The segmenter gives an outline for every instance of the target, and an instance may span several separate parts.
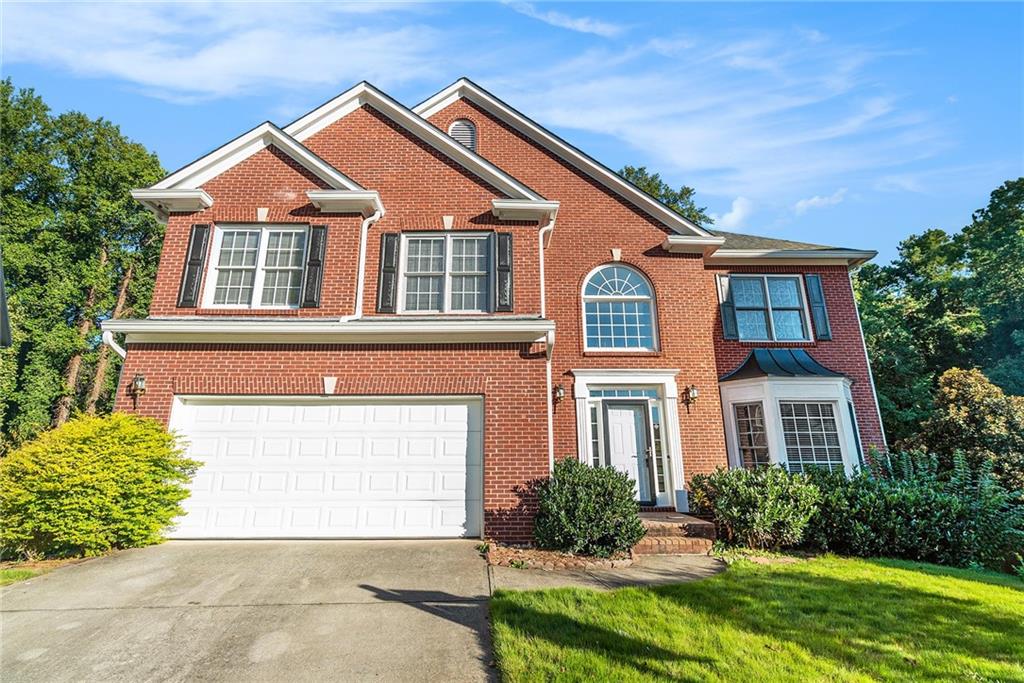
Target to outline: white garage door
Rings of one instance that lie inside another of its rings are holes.
[[[171,415],[171,427],[188,440],[188,456],[203,463],[193,482],[191,497],[182,504],[188,514],[178,519],[173,538],[271,538],[422,537],[479,536],[481,523],[482,459],[481,406],[478,400],[416,400],[252,399],[177,399]]]

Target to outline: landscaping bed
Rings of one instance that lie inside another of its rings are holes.
[[[483,553],[489,565],[519,568],[535,568],[548,570],[563,569],[618,568],[632,566],[633,560],[629,555],[621,554],[606,558],[578,555],[526,547],[518,547],[489,542],[486,549]]]
[[[92,558],[65,558],[58,559],[19,561],[8,561],[0,562],[0,586],[8,585],[15,582],[32,578],[64,566],[84,562]]]

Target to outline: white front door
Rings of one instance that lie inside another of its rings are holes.
[[[170,535],[174,538],[272,538],[419,537],[480,536],[482,514],[482,406],[479,400],[436,397],[417,399],[319,399],[279,397],[211,398],[178,399],[172,413],[171,426],[188,441],[188,456],[203,463],[191,485],[191,496],[181,504],[186,512]]]
[[[650,481],[647,464],[648,454],[648,435],[649,431],[647,407],[644,403],[632,402],[604,401],[604,412],[608,461],[611,466],[625,473],[636,483],[635,490],[638,499],[646,502],[651,500]]]

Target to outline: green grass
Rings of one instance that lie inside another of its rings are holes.
[[[5,586],[15,582],[31,578],[40,574],[43,571],[34,569],[0,569],[0,586]]]
[[[896,561],[869,561],[827,557],[791,564],[760,565],[741,560],[713,579],[679,585],[600,592],[577,589],[496,593],[491,603],[494,643],[498,666],[505,681],[561,680],[808,681],[926,680],[1024,681],[1024,583],[1015,577]]]

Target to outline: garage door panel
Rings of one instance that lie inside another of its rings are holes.
[[[187,436],[190,456],[204,463],[192,484],[192,495],[183,505],[188,515],[178,520],[175,537],[349,537],[454,536],[479,534],[482,482],[482,439],[479,402],[353,403],[349,401],[298,406],[281,404],[272,399],[223,405],[208,400],[180,403],[172,416],[172,426]]]

